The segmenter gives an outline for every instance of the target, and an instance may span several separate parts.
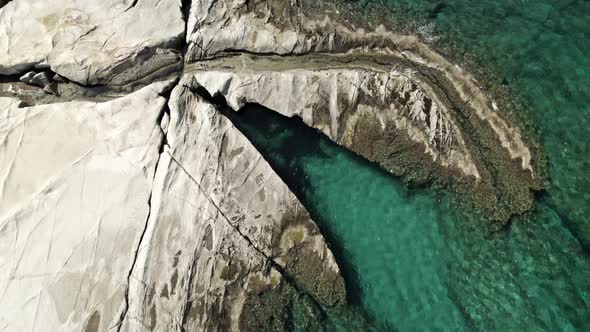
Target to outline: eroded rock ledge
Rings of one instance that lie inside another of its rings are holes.
[[[504,224],[512,215],[523,213],[533,207],[533,191],[542,189],[543,172],[539,170],[539,152],[528,143],[518,127],[506,121],[502,115],[504,105],[482,90],[474,78],[458,66],[449,62],[414,36],[398,35],[381,26],[373,29],[338,20],[337,7],[324,7],[325,12],[308,12],[305,1],[222,1],[198,0],[192,2],[187,34],[188,49],[185,61],[193,64],[184,70],[212,94],[218,92],[226,96],[236,111],[245,102],[259,103],[284,115],[302,117],[305,123],[320,130],[333,140],[378,163],[385,169],[410,181],[439,183],[451,188],[490,219]]]

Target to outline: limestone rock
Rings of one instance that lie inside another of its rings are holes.
[[[542,190],[544,174],[539,150],[525,139],[519,127],[504,118],[510,103],[498,103],[473,76],[456,64],[451,63],[415,36],[396,34],[384,26],[371,27],[350,12],[340,12],[336,3],[286,0],[196,0],[192,2],[187,28],[188,51],[186,57],[189,71],[213,73],[201,83],[213,92],[218,91],[234,100],[234,106],[239,107],[238,99],[259,103],[286,115],[300,114],[306,123],[321,130],[337,142],[374,161],[390,172],[421,183],[435,181],[454,188],[461,197],[478,197],[468,199],[494,220],[505,222],[513,215],[523,213],[533,207],[532,191]],[[220,80],[212,79],[220,68],[238,70],[234,78],[224,74]],[[307,100],[299,106],[286,105],[283,101],[298,94],[297,102]],[[327,99],[315,103],[314,89],[320,90]],[[409,78],[408,85],[401,84],[395,71]],[[317,72],[321,65],[335,69],[311,74],[308,69]],[[351,74],[347,69],[358,69],[366,74]],[[285,62],[285,55],[298,55]],[[321,80],[322,74],[333,78]],[[314,111],[299,109],[304,105]],[[303,88],[308,94],[298,93]],[[406,134],[400,135],[399,128]]]
[[[238,110],[246,103],[257,103],[288,117],[299,116],[309,126],[320,130],[334,141],[379,164],[386,170],[407,180],[422,182],[439,181],[454,188],[491,219],[504,222],[513,214],[527,211],[532,205],[531,189],[539,188],[530,165],[523,162],[520,166],[512,161],[512,157],[499,141],[488,140],[493,136],[513,128],[506,127],[496,132],[499,123],[489,117],[483,120],[457,96],[457,92],[434,82],[431,77],[401,61],[391,61],[380,65],[371,57],[340,55],[328,60],[310,55],[301,57],[285,64],[280,58],[242,56],[230,61],[221,59],[193,65],[190,74],[180,83],[191,87],[202,86],[212,94],[219,93],[224,95],[233,109]],[[495,163],[489,163],[488,158],[496,158]],[[222,61],[225,69],[217,69]]]
[[[159,95],[171,86],[169,81],[154,84],[128,96],[105,103],[75,102],[20,108],[19,101],[8,98],[0,98],[0,194],[0,293],[0,329],[7,331],[81,331],[89,321],[102,331],[111,327],[124,300],[127,279],[149,211],[148,204],[162,137],[158,122],[167,100]]]
[[[169,146],[164,152],[156,175],[152,211],[133,275],[130,291],[131,300],[126,322],[131,330],[146,325],[156,330],[175,330],[178,323],[188,331],[240,330],[241,311],[245,304],[263,290],[271,291],[284,282],[284,272],[299,283],[319,303],[330,306],[344,300],[344,285],[333,257],[308,213],[247,139],[222,115],[182,85],[172,92],[170,107],[171,113],[167,139]],[[291,268],[298,261],[323,265],[321,274],[306,274]]]
[[[122,85],[156,73],[178,67],[180,57],[173,48],[178,46],[184,34],[184,26],[179,0],[145,0],[139,1],[117,0],[96,1],[74,0],[47,1],[43,0],[20,0],[11,2],[0,9],[0,74],[15,74],[34,67],[50,68],[56,73],[78,83],[86,85],[105,84]]]
[[[192,2],[187,31],[188,51],[185,59],[188,63],[205,59],[219,57],[229,53],[243,52],[261,54],[297,55],[313,53],[323,53],[327,56],[338,54],[381,54],[386,57],[402,60],[412,69],[440,76],[468,107],[494,130],[500,143],[509,153],[512,159],[519,161],[524,169],[529,171],[532,177],[536,176],[531,163],[531,151],[523,139],[520,130],[506,122],[493,108],[494,101],[481,90],[477,81],[460,67],[448,61],[414,36],[396,34],[382,26],[372,29],[337,19],[338,15],[329,15],[329,11],[314,13],[304,10],[306,1],[280,0],[246,1],[241,0],[196,0]]]
[[[319,129],[337,143],[352,148],[360,133],[362,123],[372,121],[379,124],[378,131],[385,132],[388,127],[393,127],[406,133],[411,140],[424,145],[433,162],[439,162],[445,166],[459,169],[463,174],[477,179],[482,178],[472,155],[464,140],[452,110],[426,84],[422,82],[410,71],[403,71],[394,70],[386,72],[376,70],[344,68],[342,69],[318,69],[314,70],[300,69],[280,71],[200,71],[193,74],[196,83],[208,89],[211,93],[220,92],[227,97],[229,103],[236,111],[246,102],[258,103],[289,117],[298,116],[309,126]]]

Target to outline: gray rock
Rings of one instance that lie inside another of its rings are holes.
[[[59,97],[60,96],[59,87],[57,83],[58,82],[52,82],[44,86],[43,90],[45,93],[54,95]]]
[[[43,91],[48,94],[51,94],[56,96],[60,96],[59,89],[57,83],[53,81],[53,80],[50,76],[49,72],[44,72],[36,73],[32,71],[20,77],[20,81],[26,84],[43,88]]]
[[[66,81],[63,77],[58,74],[55,74],[52,79],[53,79],[53,81],[60,83],[65,83]]]
[[[33,71],[29,71],[31,72],[28,72],[19,78],[20,81],[26,84],[31,85],[32,85],[32,83],[33,77],[37,74]]]
[[[30,81],[30,84],[36,86],[43,88],[44,88],[51,83],[51,79],[50,74],[46,71],[35,74]]]

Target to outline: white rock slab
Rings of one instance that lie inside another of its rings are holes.
[[[19,108],[15,99],[0,98],[0,207],[0,321],[0,331],[80,331],[90,319],[104,330],[119,317],[117,313],[123,302],[127,278],[149,211],[148,203],[162,135],[158,120],[166,102],[159,94],[169,87],[170,81],[154,84],[125,97],[104,103],[76,102]]]
[[[389,71],[362,69],[320,69],[316,70],[298,69],[279,71],[255,71],[238,69],[234,71],[214,70],[192,72],[193,80],[185,78],[182,84],[197,84],[203,86],[212,94],[219,92],[224,95],[232,108],[237,110],[246,102],[258,103],[289,117],[300,116],[306,124],[320,130],[334,141],[351,149],[356,133],[356,123],[371,118],[381,125],[382,132],[391,124],[406,133],[411,140],[423,144],[434,162],[438,162],[446,167],[455,167],[468,176],[480,177],[479,171],[450,110],[427,85],[422,83],[413,76],[411,71]],[[397,100],[407,94],[408,98],[405,105],[401,106]],[[426,99],[432,104],[428,110],[425,106]],[[453,149],[448,148],[453,143]]]
[[[179,0],[144,0],[140,1],[118,0],[93,1],[81,0],[61,0],[57,1],[35,0],[20,0],[10,2],[0,10],[0,74],[15,74],[33,67],[50,67],[60,75],[82,84],[123,84],[137,79],[179,61],[179,57],[170,49],[178,46],[184,33],[184,25]]]
[[[187,27],[187,40],[188,48],[185,60],[189,63],[205,59],[221,57],[228,53],[243,52],[261,54],[298,55],[311,53],[350,54],[372,53],[394,57],[441,73],[471,109],[495,131],[502,147],[506,149],[512,158],[519,161],[524,169],[530,171],[531,176],[535,177],[532,165],[532,153],[522,136],[520,129],[507,122],[493,107],[494,102],[472,75],[456,64],[450,62],[415,36],[397,34],[381,25],[374,28],[356,26],[345,19],[346,15],[340,15],[335,8],[321,12],[313,8],[307,11],[302,1],[288,0],[262,0],[251,3],[244,0],[193,0],[191,4]]]
[[[181,86],[172,91],[170,107],[171,113],[167,141],[170,146],[163,154],[156,173],[152,211],[133,274],[130,291],[130,306],[126,321],[131,331],[145,326],[160,332],[179,328],[179,323],[188,331],[239,331],[239,319],[245,299],[249,296],[254,283],[271,289],[284,279],[281,273],[269,267],[269,258],[283,266],[292,258],[290,249],[296,245],[307,249],[318,258],[324,272],[314,276],[313,282],[336,277],[340,282],[330,279],[335,291],[345,291],[333,256],[306,210],[247,139],[230,122],[209,104],[193,94],[189,89]],[[301,232],[300,243],[290,243],[286,237],[293,228]],[[311,296],[319,296],[310,289]]]

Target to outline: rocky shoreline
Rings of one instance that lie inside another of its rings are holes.
[[[25,330],[232,330],[289,329],[289,316],[295,312],[308,318],[310,326],[319,326],[324,309],[346,304],[346,288],[333,254],[307,211],[261,155],[223,113],[237,111],[247,103],[255,103],[283,115],[301,117],[304,123],[408,182],[431,183],[449,188],[490,220],[501,223],[532,208],[534,191],[543,189],[543,172],[536,148],[531,148],[521,129],[504,118],[498,102],[465,70],[450,62],[414,36],[395,34],[383,26],[359,28],[330,6],[312,13],[305,2],[282,0],[110,1],[90,4],[84,1],[64,0],[58,5],[38,0],[16,0],[0,7],[0,122],[3,144],[0,148],[0,244],[0,262],[7,267],[0,277],[0,328],[10,331]],[[211,103],[211,96],[223,96],[228,105]]]

